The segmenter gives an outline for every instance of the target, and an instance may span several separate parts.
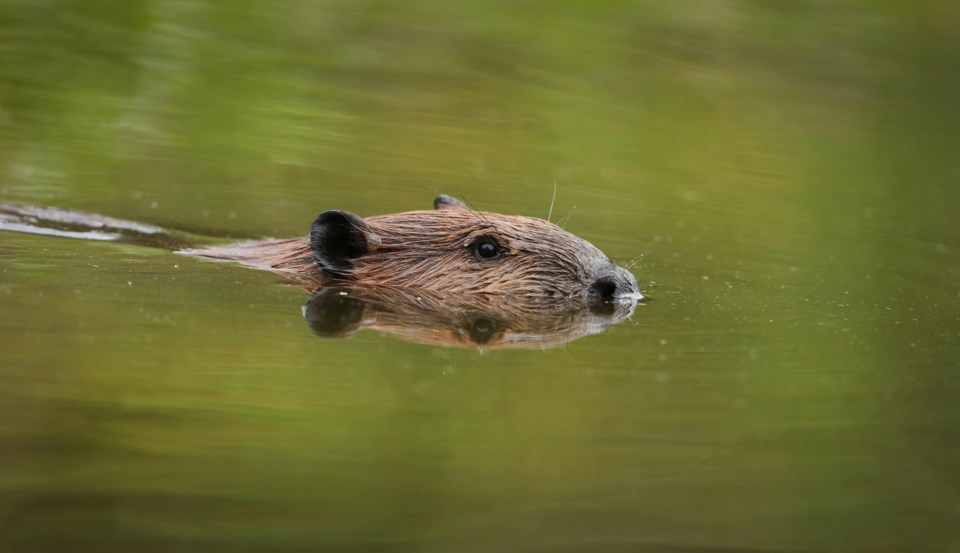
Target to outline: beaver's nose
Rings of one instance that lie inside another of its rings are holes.
[[[592,300],[609,301],[621,299],[639,299],[643,297],[640,293],[634,274],[611,263],[601,271],[599,275],[589,287],[587,291],[587,297]]]

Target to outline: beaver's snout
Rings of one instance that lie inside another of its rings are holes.
[[[642,299],[636,279],[632,273],[608,261],[600,270],[587,290],[587,299],[597,301],[614,301],[624,299]]]

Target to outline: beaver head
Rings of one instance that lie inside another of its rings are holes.
[[[618,266],[592,244],[543,219],[475,211],[449,196],[441,195],[434,202],[435,211],[416,211],[363,218],[345,211],[327,211],[319,215],[311,226],[308,242],[314,260],[326,275],[338,280],[354,281],[365,285],[416,288],[437,292],[526,297],[566,298],[599,301],[641,298],[635,276]]]

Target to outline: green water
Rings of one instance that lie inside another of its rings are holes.
[[[775,551],[960,552],[960,138],[960,7],[949,1],[432,2],[0,0],[0,201],[52,205],[219,236],[302,236],[318,211],[338,208],[368,215],[428,207],[439,190],[486,210],[546,217],[556,185],[554,217],[622,263],[631,262],[649,303],[612,331],[545,351],[485,351],[429,347],[366,331],[341,341],[313,337],[300,313],[307,294],[273,275],[136,246],[0,233],[0,552],[210,552]]]

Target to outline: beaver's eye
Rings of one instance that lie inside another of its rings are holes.
[[[485,237],[480,239],[473,244],[473,253],[478,259],[484,261],[495,260],[501,256],[501,249],[498,243],[493,238]]]

